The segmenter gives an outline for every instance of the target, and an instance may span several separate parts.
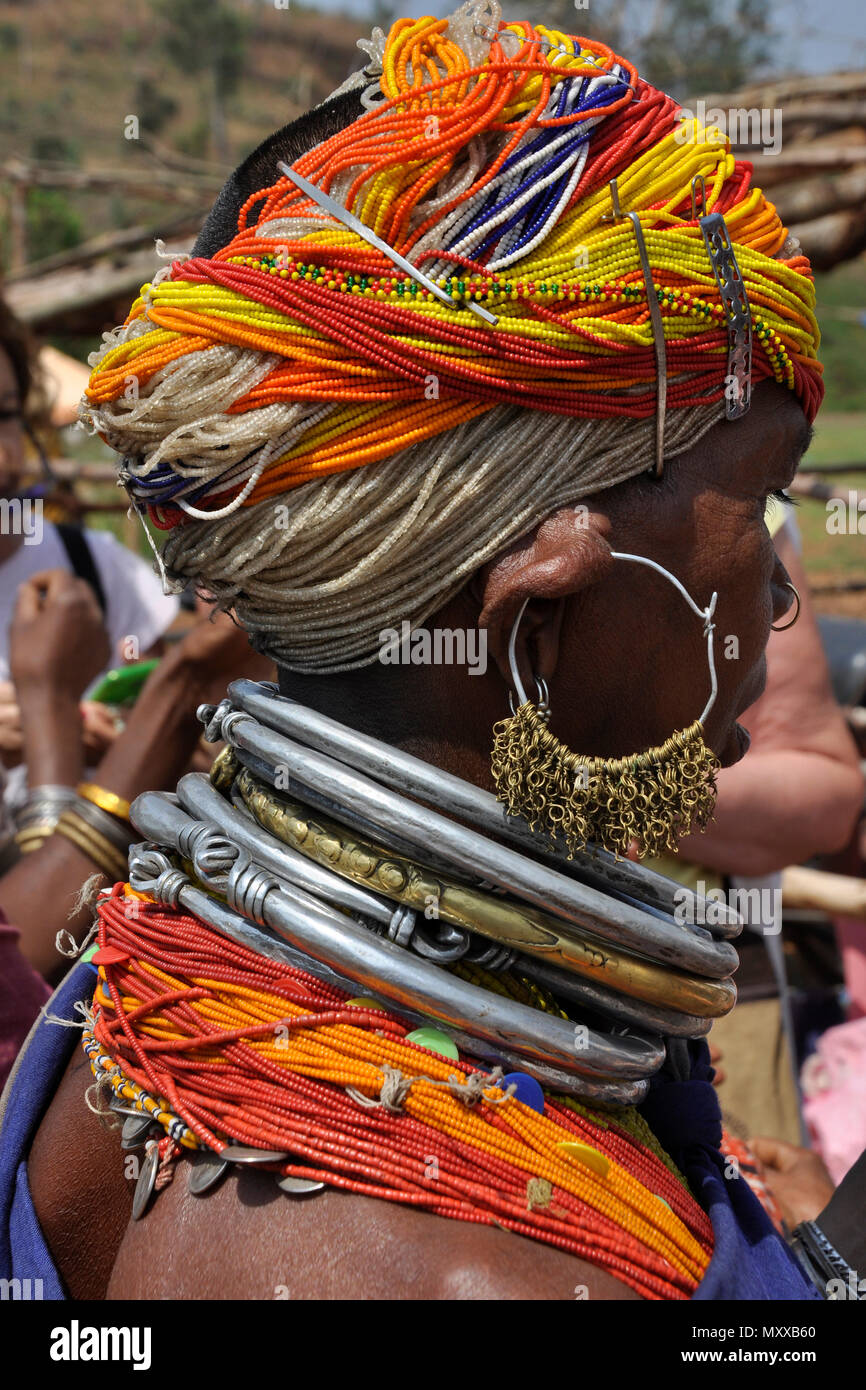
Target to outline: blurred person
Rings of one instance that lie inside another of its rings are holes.
[[[30,787],[72,785],[81,778],[83,763],[78,697],[107,659],[108,645],[101,612],[90,585],[60,570],[32,576],[19,589],[11,639],[12,658],[21,699],[22,739],[27,750]],[[52,992],[43,977],[56,969],[57,958],[41,948],[32,953],[33,924],[38,922],[38,933],[48,933],[55,914],[54,902],[44,895],[49,886],[38,869],[27,874],[29,886],[20,922],[5,915],[0,906],[0,1088],[4,1084],[16,1054],[39,1011]],[[21,940],[21,924],[25,927],[24,951]],[[55,931],[64,924],[57,920]]]
[[[77,698],[106,658],[107,640],[91,586],[59,570],[28,579],[20,588],[10,629],[10,663],[21,702],[22,738],[28,766],[29,796],[24,812],[32,808],[34,841],[22,860],[0,879],[0,908],[20,932],[22,953],[43,976],[53,979],[64,962],[54,943],[61,927],[74,932],[93,913],[89,901],[75,908],[83,883],[101,871],[105,883],[132,835],[124,813],[136,793],[154,785],[169,787],[190,765],[201,743],[201,728],[195,717],[195,706],[220,691],[225,681],[241,675],[265,677],[271,673],[271,664],[250,650],[246,635],[226,615],[203,615],[167,653],[147,681],[128,717],[127,724],[96,767],[88,771]]]
[[[791,630],[771,632],[766,651],[767,681],[761,696],[741,717],[751,739],[747,758],[718,772],[718,794],[713,819],[704,832],[681,838],[676,856],[650,861],[657,870],[688,886],[721,892],[740,890],[739,900],[749,927],[739,941],[738,1008],[715,1024],[713,1037],[726,1056],[726,1078],[719,1097],[730,1126],[744,1139],[762,1133],[798,1145],[803,1136],[797,1080],[797,1057],[787,1003],[785,968],[781,953],[781,870],[841,849],[848,843],[862,809],[864,785],[856,746],[834,696],[810,592],[792,506],[773,500],[768,509],[768,527],[774,535],[776,551],[799,596],[799,615]],[[749,921],[749,907],[761,903],[766,921],[757,907]]]
[[[19,696],[10,677],[8,634],[19,586],[35,574],[60,568],[89,582],[101,609],[109,643],[104,668],[93,673],[95,678],[108,668],[131,659],[143,659],[162,650],[162,639],[178,613],[177,599],[163,594],[161,584],[146,562],[130,551],[108,532],[54,524],[43,518],[41,498],[30,498],[24,489],[26,437],[37,440],[43,414],[34,348],[27,331],[0,297],[0,765],[16,772],[5,779],[4,801],[8,812],[21,806],[26,775],[20,767],[22,752],[22,727]],[[118,732],[107,710],[86,701],[82,709],[91,757],[99,757]]]
[[[757,1136],[749,1142],[751,1150],[757,1160],[764,1180],[779,1205],[784,1222],[792,1232],[801,1222],[816,1220],[829,1204],[836,1190],[832,1177],[820,1156],[806,1147],[763,1136]]]
[[[735,766],[719,771],[719,793],[712,823],[701,836],[686,836],[680,841],[678,856],[720,874],[760,877],[846,847],[862,807],[864,786],[856,746],[833,691],[805,569],[799,532],[790,509],[775,504],[776,517],[768,518],[777,553],[799,595],[800,612],[790,629],[771,633],[766,650],[767,680],[763,694],[741,717],[750,735],[749,756]]]
[[[28,961],[21,949],[19,929],[9,923],[0,907],[0,1091],[5,1084],[17,1055],[41,1009],[50,997],[52,991],[44,978]]]

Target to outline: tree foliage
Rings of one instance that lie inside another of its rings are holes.
[[[572,0],[530,0],[529,13],[535,21],[600,40],[635,63],[641,76],[681,100],[707,93],[731,91],[751,80],[769,58],[773,31],[769,0],[654,0],[651,6],[636,0],[592,0],[587,9],[578,9]]]
[[[642,74],[651,82],[681,99],[702,93],[731,91],[746,84],[769,56],[770,20],[765,0],[737,0],[727,11],[714,0],[666,0],[664,21],[657,31],[649,34],[642,46]]]
[[[243,75],[248,33],[247,19],[227,0],[211,0],[206,5],[200,0],[152,0],[153,7],[163,24],[162,46],[169,60],[181,73],[205,79],[209,85],[211,146],[213,156],[220,161],[228,158],[225,128],[225,103],[236,90]]]

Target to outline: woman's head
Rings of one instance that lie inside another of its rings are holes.
[[[485,568],[476,590],[497,673],[508,682],[507,644],[520,605],[529,600],[518,630],[517,659],[526,690],[533,691],[533,675],[543,676],[550,686],[555,732],[568,746],[601,756],[617,756],[662,743],[674,730],[689,726],[701,713],[709,695],[710,681],[703,625],[669,581],[644,567],[611,558],[611,551],[641,554],[670,570],[702,608],[717,591],[715,654],[719,693],[707,723],[707,742],[726,764],[737,760],[746,745],[734,721],[761,694],[768,629],[790,606],[791,594],[764,520],[768,495],[788,485],[811,432],[797,400],[775,383],[762,383],[755,392],[751,410],[738,422],[721,421],[670,466],[661,482],[643,476],[586,497],[579,507],[559,509]]]
[[[659,558],[704,603],[719,588],[719,625],[738,638],[742,655],[722,668],[717,743],[729,742],[731,714],[755,683],[770,610],[770,550],[759,516],[770,453],[792,454],[794,433],[818,408],[820,385],[810,269],[741,163],[681,120],[676,104],[603,46],[523,24],[504,26],[490,7],[469,5],[447,20],[399,21],[346,92],[271,138],[230,178],[188,262],[175,264],[143,297],[97,358],[86,411],[124,458],[124,477],[135,499],[168,534],[162,554],[170,575],[197,579],[247,625],[254,642],[289,670],[325,674],[376,662],[382,631],[457,610],[483,612],[499,664],[517,556],[538,553],[556,579],[558,683],[591,658],[613,674],[628,646],[624,670],[653,687],[635,691],[631,721],[655,730],[659,687],[694,720],[707,699],[699,622],[665,581],[644,572],[604,573],[611,546]],[[698,220],[704,209],[724,214],[752,304],[754,405],[744,421],[724,420],[728,341],[725,313]],[[616,176],[622,209],[639,212],[664,323],[668,384],[664,478],[642,478],[655,459],[656,361],[647,294],[632,222],[613,220],[609,181]],[[276,170],[282,158],[445,288],[455,305],[446,307],[359,236],[325,215]],[[531,604],[520,640],[548,630]],[[471,310],[480,302],[497,317],[493,326]]]

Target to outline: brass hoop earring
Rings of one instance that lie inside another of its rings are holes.
[[[714,808],[718,760],[703,740],[704,725],[718,694],[713,644],[716,592],[706,607],[700,607],[674,575],[649,558],[612,550],[611,557],[649,567],[670,580],[703,624],[710,679],[709,699],[701,715],[690,727],[674,733],[664,744],[630,756],[611,759],[575,754],[549,730],[550,702],[546,684],[535,675],[538,703],[530,701],[521,680],[516,657],[517,631],[529,599],[524,600],[514,622],[508,646],[508,659],[515,696],[509,691],[510,717],[495,724],[491,768],[498,797],[510,814],[523,816],[532,828],[562,841],[569,855],[591,842],[615,854],[626,854],[635,840],[643,856],[674,850],[681,835],[706,826]]]
[[[546,680],[542,677],[534,676],[538,698],[536,708],[540,718],[545,725],[549,724],[551,713],[549,691]],[[511,714],[515,715],[517,711],[513,693],[509,690],[508,695]],[[511,660],[511,643],[509,649],[509,655]],[[520,614],[526,607],[525,602]],[[516,625],[513,633],[516,637]]]
[[[792,627],[798,621],[801,610],[801,601],[799,593],[796,587],[791,581],[787,581],[785,587],[789,588],[794,594],[796,601],[796,611],[793,618],[786,623],[780,626],[775,626],[771,625],[771,631],[776,632],[782,632]]]

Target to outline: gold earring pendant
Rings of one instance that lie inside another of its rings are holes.
[[[528,600],[523,603],[513,626],[508,651],[512,679],[519,703],[510,716],[495,724],[491,766],[498,797],[511,814],[524,816],[531,828],[563,841],[569,855],[591,843],[623,856],[635,842],[641,857],[675,851],[682,835],[705,828],[712,816],[716,798],[716,776],[721,763],[704,741],[704,723],[718,693],[713,651],[715,593],[706,609],[700,609],[673,574],[646,558],[612,551],[613,557],[647,565],[671,580],[704,623],[711,685],[710,697],[701,717],[657,746],[635,755],[611,759],[583,756],[571,750],[549,730],[550,708],[546,684],[537,679],[537,703],[526,696],[517,668],[515,649],[518,627]]]

